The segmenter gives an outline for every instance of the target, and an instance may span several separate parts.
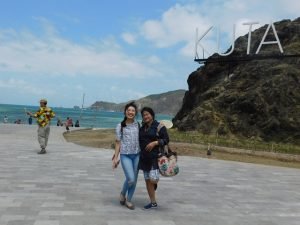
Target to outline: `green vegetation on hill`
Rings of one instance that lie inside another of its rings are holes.
[[[300,144],[300,76],[299,57],[290,57],[288,58],[266,58],[262,60],[236,61],[229,63],[222,62],[212,63],[208,63],[191,73],[188,79],[189,89],[185,95],[182,106],[173,121],[176,127],[182,131],[196,131],[205,135],[222,136],[226,139],[250,140],[287,143]],[[284,55],[295,54],[300,54],[300,37],[299,28],[300,18],[293,21],[285,20],[275,23],[276,30],[284,51]],[[235,43],[235,50],[231,55],[222,57],[216,54],[210,57],[215,58],[221,57],[228,60],[232,57],[246,56],[248,36],[246,35],[237,39]],[[251,52],[255,52],[259,45],[266,30],[267,25],[252,32]],[[263,45],[259,55],[265,55],[280,54],[278,45]],[[275,38],[273,33],[269,32],[266,39],[269,41]]]

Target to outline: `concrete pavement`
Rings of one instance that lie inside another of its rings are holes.
[[[296,169],[284,168],[190,157],[179,157],[180,173],[174,178],[162,178],[158,186],[157,197],[159,206],[157,210],[143,211],[142,207],[148,200],[142,173],[140,173],[135,196],[133,201],[137,207],[132,211],[118,204],[118,198],[123,180],[123,173],[121,167],[114,171],[111,170],[111,162],[112,150],[98,149],[79,146],[65,141],[62,135],[63,127],[51,127],[49,145],[47,149],[48,153],[44,155],[36,154],[39,150],[36,134],[37,126],[6,124],[0,124],[0,225],[151,225],[255,225],[300,225],[300,170]]]

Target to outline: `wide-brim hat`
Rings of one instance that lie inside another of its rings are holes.
[[[40,103],[41,102],[47,103],[47,99],[40,99]]]

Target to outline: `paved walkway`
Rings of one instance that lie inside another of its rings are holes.
[[[36,126],[0,124],[0,225],[147,225],[273,225],[300,225],[300,170],[215,160],[187,157],[180,157],[180,174],[173,178],[162,178],[157,191],[159,209],[147,211],[142,210],[143,205],[148,202],[142,174],[140,172],[135,198],[136,210],[132,211],[118,204],[118,198],[123,178],[122,168],[118,168],[114,173],[111,169],[111,161],[112,151],[78,146],[65,141],[62,136],[63,128],[59,127],[52,127],[47,155],[36,155],[39,149],[36,138]]]

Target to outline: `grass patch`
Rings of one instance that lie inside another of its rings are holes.
[[[106,129],[96,130],[88,129],[84,129],[82,130],[78,130],[70,132],[65,132],[64,135],[65,139],[69,142],[75,143],[76,144],[90,147],[105,148],[109,149],[112,148],[112,144],[114,143],[115,137],[114,138],[115,130],[113,129]]]
[[[172,141],[179,142],[189,143],[193,143],[205,145],[211,144],[216,146],[220,146],[232,148],[236,148],[257,151],[262,151],[280,153],[291,154],[295,154],[300,155],[300,146],[289,144],[282,143],[266,142],[254,139],[242,139],[230,138],[222,136],[218,136],[206,135],[196,132],[180,132],[174,129],[170,129],[169,132]]]
[[[258,151],[260,152],[264,152],[263,148],[270,150],[267,143],[257,143],[249,142],[246,140],[236,140],[221,138],[216,139],[211,136],[203,135],[193,132],[182,133],[172,129],[169,132],[171,142],[170,144],[171,148],[181,156],[190,156],[214,159],[234,161],[260,164],[285,167],[300,168],[300,161],[296,161],[291,159],[279,157],[280,153],[271,154],[255,155],[254,153]],[[87,129],[85,130],[78,130],[66,133],[65,131],[64,136],[67,141],[84,146],[110,149],[113,148],[115,139],[115,129],[105,129],[97,130]],[[292,154],[291,152],[299,154],[299,146],[292,146],[296,148],[294,149],[290,146],[278,144],[274,144],[273,149],[284,153],[288,152]],[[212,144],[212,148],[213,154],[210,156],[207,155],[207,148],[208,144]],[[255,145],[255,150],[250,148]],[[219,147],[222,145],[223,143],[223,147]]]

